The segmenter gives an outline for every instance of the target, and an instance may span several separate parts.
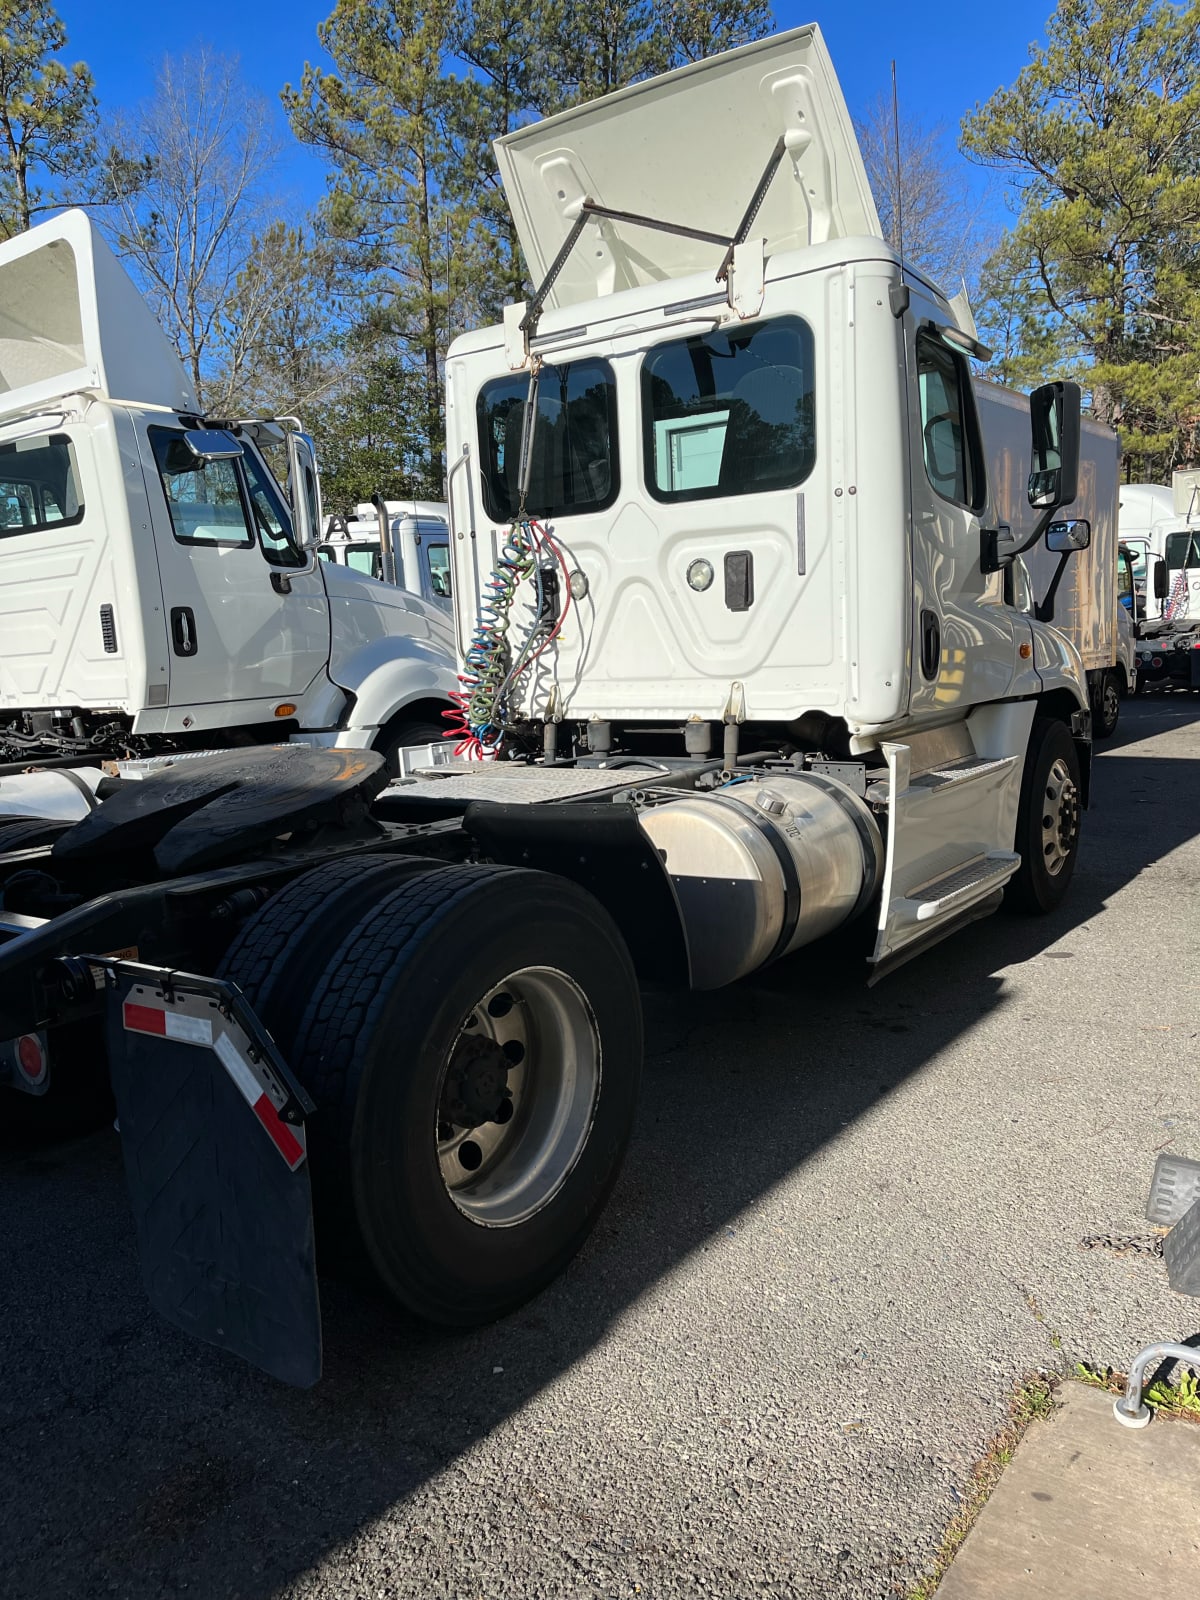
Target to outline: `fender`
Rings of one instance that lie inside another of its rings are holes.
[[[321,563],[331,614],[331,654],[329,676],[354,699],[341,724],[345,729],[377,730],[407,705],[420,700],[448,703],[459,686],[452,630],[441,609],[407,591],[377,581],[348,568]]]
[[[344,729],[374,731],[383,726],[407,705],[420,701],[440,701],[450,706],[452,694],[460,688],[452,657],[410,647],[404,656],[393,654],[373,663],[368,659],[353,658],[362,672],[347,674],[355,679],[355,685],[346,684],[355,699],[342,724]],[[375,655],[374,649],[362,653],[363,658]]]

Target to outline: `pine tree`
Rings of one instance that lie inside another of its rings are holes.
[[[341,0],[319,31],[323,46],[336,63],[332,73],[307,65],[299,88],[286,87],[283,99],[296,136],[322,151],[331,165],[330,190],[323,214],[324,227],[339,245],[344,271],[362,282],[362,322],[386,344],[393,340],[401,352],[405,371],[419,373],[419,430],[424,443],[421,489],[438,496],[444,476],[444,424],[441,401],[442,363],[452,330],[469,321],[479,252],[479,222],[460,193],[456,177],[463,145],[456,118],[460,97],[449,69],[457,18],[452,0],[417,5],[410,0]]]
[[[94,152],[94,99],[92,74],[82,62],[69,67],[55,57],[67,45],[67,32],[49,0],[0,0],[0,239],[28,229],[45,212],[70,201],[72,184],[81,183]]]
[[[990,316],[1007,331],[1007,375],[1030,381],[1035,370],[1079,377],[1090,391],[1096,415],[1118,427],[1134,476],[1163,474],[1194,445],[1200,409],[1200,0],[1060,0],[1043,49],[1036,49],[1012,88],[1000,90],[963,122],[963,151],[975,160],[1009,174],[1019,202],[1018,219],[989,266]]]

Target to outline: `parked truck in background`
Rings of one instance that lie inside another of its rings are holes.
[[[1087,522],[1091,541],[1058,571],[1060,560],[1039,539],[1014,564],[1014,603],[1034,615],[1053,585],[1053,617],[1055,628],[1071,639],[1085,667],[1093,714],[1093,737],[1108,738],[1116,728],[1122,698],[1135,689],[1136,663],[1133,629],[1117,599],[1118,557],[1117,501],[1120,446],[1114,431],[1087,417],[1081,422],[1079,475],[1075,502],[1061,511],[1062,516]],[[1026,397],[978,379],[974,388],[986,447],[988,475],[998,516],[1020,543],[1026,540],[1036,518],[1027,498],[1029,415]]]
[[[449,613],[450,587],[449,535],[446,504],[434,502],[376,500],[358,504],[353,518],[331,517],[318,553],[322,560],[349,567],[379,580],[406,588]]]
[[[1061,514],[1079,500],[1079,389],[1046,384],[1028,399],[1028,517],[1020,528],[991,473],[987,422],[968,365],[981,348],[968,307],[902,262],[883,238],[858,146],[820,31],[810,25],[650,80],[504,137],[497,153],[535,296],[452,345],[446,369],[453,602],[463,661],[462,744],[480,757],[385,783],[379,756],[340,750],[246,750],[111,780],[96,809],[47,845],[0,857],[0,1067],[34,1110],[107,1053],[148,1293],[171,1320],[299,1384],[321,1370],[315,1262],[365,1275],[414,1314],[461,1326],[501,1316],[549,1282],[585,1239],[612,1188],[631,1129],[641,1064],[640,977],[716,989],[842,930],[862,932],[867,976],[879,979],[1001,905],[1044,913],[1062,904],[1074,871],[1091,770],[1091,697],[1078,646],[1054,626],[1054,584],[1026,610],[1011,601],[1015,562],[1046,540],[1058,588],[1091,535],[1088,519]]]
[[[1134,602],[1137,618],[1139,684],[1146,688],[1200,689],[1200,469],[1176,469],[1170,490],[1162,486],[1145,486],[1154,490],[1152,525],[1143,530],[1135,516],[1126,516],[1122,491],[1121,541],[1129,551],[1133,568]]]
[[[294,738],[337,747],[367,746],[385,751],[440,736],[440,720],[457,688],[451,631],[440,604],[371,583],[353,571],[319,562],[320,492],[313,449],[295,421],[206,418],[170,343],[85,214],[69,212],[0,245],[0,761],[155,751]],[[282,447],[288,458],[288,493],[277,484],[263,452]]]

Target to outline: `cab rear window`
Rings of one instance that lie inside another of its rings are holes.
[[[532,469],[526,507],[530,515],[553,517],[599,511],[614,503],[618,490],[616,396],[613,373],[608,363],[595,358],[541,367],[532,453]],[[523,373],[485,383],[476,402],[484,504],[490,518],[499,523],[511,522],[519,511],[519,461],[529,382]]]
[[[0,445],[0,538],[78,524],[85,513],[73,443],[66,435],[40,435]]]

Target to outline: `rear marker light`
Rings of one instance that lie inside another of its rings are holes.
[[[45,1076],[47,1068],[46,1054],[36,1035],[24,1035],[17,1042],[17,1060],[19,1069],[30,1084],[39,1084]]]

